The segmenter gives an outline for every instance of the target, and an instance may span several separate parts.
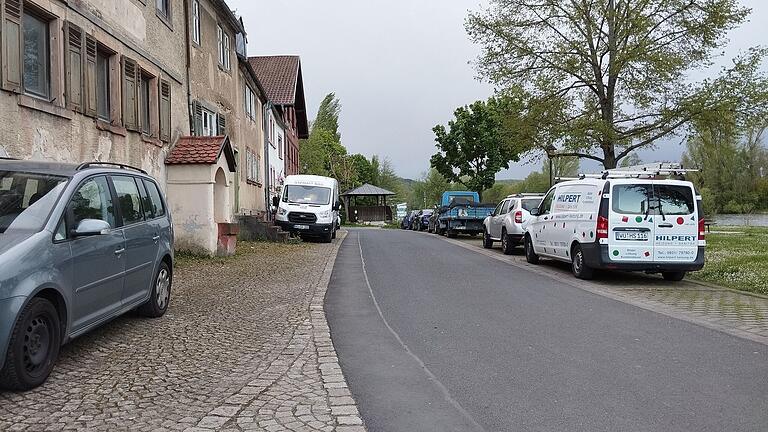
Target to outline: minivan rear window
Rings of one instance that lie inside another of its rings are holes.
[[[612,208],[614,212],[623,214],[686,215],[694,213],[694,204],[692,188],[684,185],[660,184],[639,184],[633,185],[614,185],[612,197]]]
[[[541,198],[536,198],[538,199],[525,199],[521,200],[521,207],[527,211],[529,211],[529,212],[533,209],[538,207],[541,202]]]

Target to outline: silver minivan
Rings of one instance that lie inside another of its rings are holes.
[[[26,390],[41,385],[52,371],[62,344],[89,331],[122,314],[135,309],[147,317],[161,317],[168,308],[173,271],[173,231],[171,215],[156,181],[141,170],[124,165],[95,162],[79,165],[2,159],[0,163],[0,387],[13,390]]]

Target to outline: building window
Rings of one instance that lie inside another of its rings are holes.
[[[247,180],[258,183],[259,181],[259,169],[260,159],[258,155],[249,149],[247,151],[247,165],[246,174]]]
[[[217,136],[217,118],[216,114],[210,111],[203,108],[202,111],[202,127],[201,136]]]
[[[111,118],[110,81],[110,55],[102,51],[98,51],[96,60],[97,76],[97,87],[96,91],[97,103],[97,114],[99,119],[109,122]]]
[[[248,117],[254,121],[256,117],[255,112],[255,93],[248,85],[244,85],[244,96],[245,112]]]
[[[140,93],[140,101],[141,129],[144,134],[151,135],[152,131],[151,124],[151,108],[150,101],[151,93],[150,91],[151,79],[148,75],[141,74]]]
[[[200,45],[201,41],[200,13],[199,0],[193,0],[192,4],[193,20],[193,31],[192,35],[194,43]]]
[[[169,22],[171,16],[170,5],[171,0],[156,0],[156,9],[159,16]]]
[[[217,27],[218,43],[219,65],[225,70],[230,70],[230,40],[228,34],[227,35],[219,24]]]
[[[278,155],[280,159],[283,159],[283,137],[279,135],[278,138]]]
[[[36,16],[25,11],[23,15],[23,84],[25,93],[44,98],[50,100],[50,62],[49,31],[48,22]]]

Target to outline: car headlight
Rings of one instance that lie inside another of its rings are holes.
[[[278,208],[277,214],[281,216],[283,216],[287,214],[287,209],[283,208]]]
[[[330,218],[332,214],[333,213],[329,210],[325,210],[327,211],[320,212],[318,215],[319,218]]]

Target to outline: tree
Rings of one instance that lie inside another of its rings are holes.
[[[338,98],[336,98],[335,93],[332,92],[325,96],[318,109],[318,112],[314,122],[312,124],[312,128],[323,129],[331,133],[335,142],[341,143],[341,136],[339,132],[339,119],[341,111],[341,104]]]
[[[499,109],[501,102],[492,98],[488,102],[478,101],[470,105],[456,109],[453,120],[449,121],[447,128],[439,124],[432,129],[435,134],[438,151],[430,160],[432,166],[449,181],[462,184],[470,190],[480,193],[494,184],[496,174],[503,169],[509,168],[510,160],[519,160],[518,155],[510,151],[509,147],[503,145],[503,139],[501,134],[502,120]]]
[[[625,168],[640,165],[643,163],[641,158],[635,152],[631,152],[633,153],[628,154],[625,158],[621,160],[620,167]]]
[[[410,195],[409,202],[412,208],[430,208],[439,204],[442,198],[442,194],[446,191],[454,189],[454,185],[450,182],[439,172],[433,168],[423,174],[421,179],[415,183]]]
[[[491,7],[483,12],[470,14],[466,26],[472,40],[482,46],[483,51],[478,64],[481,76],[518,96],[517,100],[524,102],[524,109],[514,111],[509,115],[518,128],[512,132],[529,140],[529,144],[541,147],[554,143],[561,147],[559,154],[597,160],[609,169],[636,150],[677,132],[700,114],[716,109],[723,96],[741,106],[747,104],[749,76],[754,75],[764,51],[755,49],[722,75],[730,78],[690,83],[690,72],[710,65],[713,51],[722,46],[727,32],[745,21],[750,11],[738,5],[738,0],[600,0],[596,1],[528,0],[491,0]]]
[[[354,166],[356,172],[357,182],[359,184],[353,185],[356,187],[366,183],[370,184],[374,184],[374,179],[377,177],[374,173],[372,164],[364,155],[358,154],[349,155],[349,157]]]

